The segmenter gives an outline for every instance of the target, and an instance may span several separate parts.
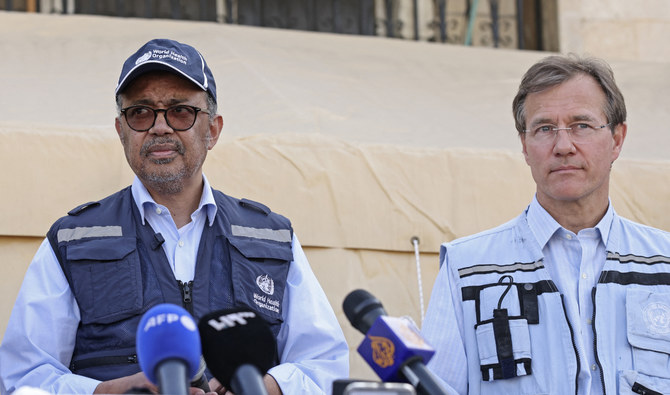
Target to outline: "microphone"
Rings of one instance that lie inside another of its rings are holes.
[[[332,391],[332,395],[401,395],[416,395],[416,392],[413,386],[407,383],[384,383],[366,380],[342,379],[333,380]]]
[[[358,352],[383,381],[407,381],[416,388],[417,394],[424,395],[437,395],[448,393],[425,365],[435,352],[421,336],[417,328],[408,320],[400,318],[388,317],[380,301],[367,291],[359,289],[349,293],[343,302],[343,310],[351,325],[367,336],[358,347]]]
[[[200,319],[198,326],[200,333],[204,358],[211,373],[225,388],[230,389],[237,395],[268,395],[262,377],[270,368],[274,366],[277,359],[276,339],[266,322],[256,312],[240,308],[215,311],[207,314]]]
[[[198,374],[201,351],[201,343],[196,324],[190,314],[183,307],[165,303],[154,306],[143,315],[138,326],[136,338],[136,347],[139,365],[149,381],[158,386],[160,393],[172,395],[189,395],[189,381]]]

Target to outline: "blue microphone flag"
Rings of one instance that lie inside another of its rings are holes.
[[[433,348],[422,338],[418,329],[409,319],[386,316],[379,316],[374,322],[364,339],[357,349],[359,353],[380,378],[384,381],[392,381],[401,382],[406,380],[399,374],[403,364],[418,358],[424,363],[428,362],[435,352]]]

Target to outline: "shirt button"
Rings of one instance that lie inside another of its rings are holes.
[[[587,277],[588,277],[586,273],[583,273],[582,276],[583,279],[587,279]]]
[[[570,234],[566,234],[566,238],[569,240],[573,239],[572,238],[572,235]]]
[[[592,371],[596,371],[597,370],[597,366],[598,365],[595,364],[591,365],[591,369]]]
[[[184,246],[184,242],[180,240],[178,243],[179,246],[182,247]]]
[[[159,214],[159,216],[162,212],[161,208],[157,207],[155,211],[157,213],[155,214]]]
[[[591,319],[587,319],[586,322],[589,326],[590,325],[592,324],[592,320]]]

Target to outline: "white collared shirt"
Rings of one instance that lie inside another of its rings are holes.
[[[193,280],[195,272],[195,261],[201,237],[205,224],[212,227],[217,209],[208,179],[203,175],[204,186],[202,195],[197,209],[191,215],[191,221],[187,224],[178,229],[168,209],[164,206],[156,203],[151,197],[147,189],[136,176],[131,188],[133,198],[137,205],[143,225],[147,222],[155,231],[163,236],[164,240],[162,247],[166,255],[176,279],[183,282],[187,282]]]
[[[534,198],[528,209],[527,218],[528,224],[542,249],[544,257],[544,264],[557,288],[564,297],[564,301],[569,321],[575,333],[574,339],[580,358],[580,371],[578,377],[578,385],[581,393],[587,393],[598,394],[603,392],[595,354],[593,329],[592,325],[593,309],[592,291],[595,286],[606,260],[606,248],[613,217],[613,210],[610,204],[604,216],[594,228],[583,229],[576,234],[562,227]]]

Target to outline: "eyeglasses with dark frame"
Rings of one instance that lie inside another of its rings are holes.
[[[155,109],[148,106],[140,105],[135,105],[124,108],[120,111],[124,116],[130,128],[138,132],[145,132],[151,129],[155,124],[159,112],[163,112],[167,125],[175,131],[185,131],[189,129],[194,125],[199,112],[207,114],[210,113],[198,107],[187,105],[177,105],[169,107],[166,109]]]
[[[563,130],[567,131],[573,142],[582,143],[587,142],[595,135],[597,131],[612,125],[612,122],[598,126],[592,126],[591,124],[584,122],[579,122],[567,127],[560,128],[554,125],[545,124],[536,126],[532,129],[526,129],[522,131],[530,138],[538,143],[547,144],[554,141],[559,131]]]

